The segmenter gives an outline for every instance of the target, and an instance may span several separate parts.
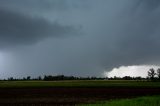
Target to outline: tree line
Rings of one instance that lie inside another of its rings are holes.
[[[148,72],[148,78],[152,81],[156,80],[160,80],[160,68],[157,69],[157,73],[155,69],[151,68]]]
[[[94,77],[96,76],[88,77],[90,76],[86,77],[77,77],[73,76],[57,75],[45,75],[42,77],[43,76],[39,76],[36,78],[31,78],[31,76],[29,76],[21,78],[17,78],[9,77],[8,79],[4,79],[2,80],[13,81],[26,81],[33,80],[37,81],[35,80],[44,81],[54,81],[69,80],[139,80],[146,81],[144,80],[151,81],[160,81],[160,68],[159,68],[156,70],[152,68],[150,70],[149,68],[148,74],[149,75],[145,78],[138,76],[140,77],[133,77],[129,76],[119,77],[116,76],[108,78],[109,77]]]

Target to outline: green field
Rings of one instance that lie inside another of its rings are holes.
[[[132,88],[137,87],[135,88],[140,87],[146,87],[159,88],[160,86],[160,82],[156,82],[140,81],[130,81],[120,80],[122,81],[116,80],[109,81],[107,80],[73,80],[71,81],[0,81],[0,88],[21,88],[26,87],[24,88],[35,87],[39,87],[37,88],[42,87],[42,88],[45,87],[130,87]]]
[[[144,97],[140,97],[132,99],[125,99],[117,100],[113,100],[106,102],[100,102],[95,104],[91,104],[77,105],[80,106],[160,106],[160,96],[148,96]]]

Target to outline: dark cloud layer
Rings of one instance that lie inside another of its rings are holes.
[[[61,25],[57,22],[50,22],[43,18],[36,17],[32,17],[26,14],[26,15],[17,12],[17,13],[10,10],[0,9],[0,47],[3,48],[19,44],[17,45],[31,44],[48,37],[62,37],[70,35],[68,34],[72,34],[76,31],[74,27],[70,26]]]
[[[159,59],[160,49],[159,51],[160,38],[159,33],[160,35],[160,20],[159,22],[160,16],[160,4],[159,0],[151,0],[153,1],[147,0],[138,0],[136,4],[139,3],[139,5],[135,7],[133,6],[127,14],[123,14],[123,17],[116,21],[120,26],[119,29],[121,30],[116,32],[115,39],[112,40],[117,43],[113,44],[116,48],[112,51],[109,51],[112,53],[110,54],[111,58],[107,60],[108,56],[105,57],[107,57],[105,63],[104,61],[104,65],[106,63],[108,64],[106,65],[108,69],[109,70],[114,67],[118,67],[124,65],[128,66],[129,65],[151,64],[159,64]]]
[[[153,1],[149,0],[140,0],[139,2],[139,6],[144,6],[145,9],[150,10],[157,9],[159,7],[160,3],[160,1],[158,0],[151,0]]]

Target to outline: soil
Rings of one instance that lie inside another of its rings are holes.
[[[2,89],[1,87],[0,92],[0,106],[75,106],[75,104],[88,103],[93,103],[97,101],[104,101],[112,99],[127,98],[131,98],[139,96],[154,95],[159,95],[160,93],[160,88],[14,88]]]

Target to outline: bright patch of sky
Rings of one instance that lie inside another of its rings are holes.
[[[148,77],[147,76],[149,69],[154,68],[156,71],[158,67],[159,69],[160,66],[150,65],[140,65],[138,66],[134,65],[132,66],[121,66],[117,68],[113,68],[112,70],[108,72],[104,72],[104,75],[108,77],[114,77],[114,76],[118,77],[122,77],[127,76],[136,77],[140,76],[146,78],[144,77]]]

